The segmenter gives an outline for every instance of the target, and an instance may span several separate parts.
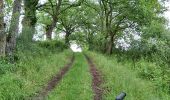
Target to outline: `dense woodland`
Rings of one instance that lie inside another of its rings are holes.
[[[136,91],[130,87],[129,88],[128,93],[132,92],[128,100],[170,100],[170,30],[168,27],[168,20],[164,18],[164,13],[167,9],[165,5],[166,1],[164,0],[47,0],[43,3],[39,2],[42,0],[0,0],[0,99],[5,100],[12,100],[14,99],[19,100],[34,95],[59,69],[55,69],[55,65],[62,67],[67,62],[66,59],[72,55],[72,53],[69,48],[73,41],[82,48],[84,53],[86,53],[92,57],[101,70],[108,70],[108,75],[113,76],[117,75],[106,66],[122,66],[115,68],[121,72],[117,73],[132,77],[128,80],[139,78],[140,80],[129,82],[130,86],[136,84],[146,84],[150,82],[156,93],[151,92],[149,94],[154,93],[151,97],[147,99],[147,94],[142,94],[146,91],[139,87],[141,91]],[[109,97],[109,91],[114,92],[114,90],[107,90],[108,95],[106,100],[111,100],[111,97],[114,98],[115,94]],[[85,62],[81,54],[77,54],[79,57],[78,61]],[[42,35],[37,28],[40,26],[44,30]],[[62,99],[57,97],[55,100],[73,100],[71,99]],[[82,72],[86,77],[83,78],[88,80],[88,74]],[[35,35],[39,36],[40,40],[34,39]],[[117,86],[116,83],[110,81],[113,86]],[[64,34],[62,38],[59,37],[59,34]],[[47,76],[43,78],[42,74],[46,74]],[[60,91],[65,92],[64,90],[59,87]],[[52,94],[49,98],[54,100]],[[89,100],[89,98],[84,99],[78,99],[81,100]],[[82,67],[82,70],[87,70],[86,68]],[[68,80],[72,80],[70,78],[66,76]],[[47,39],[43,40],[44,35]],[[136,96],[139,99],[132,98]],[[139,81],[143,79],[143,83]],[[73,75],[73,72],[68,75]],[[126,84],[127,79],[124,79]],[[86,81],[87,84],[91,82]],[[91,92],[87,91],[90,95]],[[109,86],[109,80],[107,85]],[[160,98],[156,98],[157,95]],[[20,22],[22,26],[21,28]]]

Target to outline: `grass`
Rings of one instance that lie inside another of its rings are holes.
[[[92,100],[93,98],[93,92],[91,87],[92,79],[90,74],[88,65],[86,60],[82,53],[76,53],[75,56],[75,61],[73,65],[66,75],[64,77],[62,80],[54,90],[49,94],[48,99],[49,100]]]
[[[104,100],[114,100],[117,95],[121,92],[123,91],[127,93],[127,95],[126,100],[170,100],[170,96],[169,96],[161,91],[157,90],[152,82],[146,80],[142,80],[140,77],[139,79],[137,73],[130,69],[128,69],[130,68],[119,63],[117,63],[117,61],[114,57],[112,58],[107,57],[101,54],[94,53],[90,52],[87,53],[92,57],[98,68],[102,73],[104,81],[102,87],[105,88],[105,91],[103,96]]]
[[[0,74],[0,100],[22,100],[30,96],[36,95],[35,94],[36,92],[41,90],[42,87],[50,80],[52,76],[58,72],[69,60],[69,58],[71,58],[72,53],[70,50],[66,50],[62,52],[52,52],[45,48],[39,47],[36,46],[34,49],[32,49],[21,51],[18,52],[18,58],[20,59],[16,64],[11,71],[11,68],[10,70],[4,69],[3,65],[4,66],[12,66],[5,63],[1,63],[0,66],[0,71],[4,73]]]
[[[59,72],[60,69],[68,62],[72,55],[72,53],[69,49],[62,52],[55,52],[55,50],[51,51],[42,47],[38,47],[33,50],[32,49],[26,50],[23,52],[19,52],[19,61],[17,61],[16,65],[9,64],[4,61],[0,61],[0,100],[22,100],[34,95],[43,88],[51,78],[54,75]],[[104,80],[102,86],[104,89],[103,100],[114,100],[117,95],[121,92],[126,92],[127,96],[125,100],[170,100],[170,96],[156,88],[152,81],[146,80],[139,78],[139,73],[136,71],[131,69],[130,64],[124,64],[118,63],[116,57],[108,57],[101,54],[96,53],[92,52],[88,52],[88,55],[92,58],[95,63],[97,68],[100,70]],[[60,82],[55,89],[50,92],[47,98],[49,100],[92,100],[94,95],[91,85],[92,83],[92,77],[89,71],[89,66],[83,54],[81,53],[75,53],[75,61],[73,65]]]

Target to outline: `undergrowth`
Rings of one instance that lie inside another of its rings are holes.
[[[157,69],[155,65],[150,63],[144,63],[143,61],[139,62],[138,61],[138,66],[141,66],[140,71],[131,69],[132,64],[127,62],[121,63],[122,62],[117,62],[117,58],[113,56],[112,57],[108,57],[101,54],[89,52],[88,54],[92,57],[98,68],[102,73],[104,80],[103,87],[105,90],[104,96],[104,100],[111,100],[113,99],[122,91],[127,93],[127,95],[126,99],[129,100],[169,100],[170,98],[167,93],[166,93],[160,89],[158,89],[155,82],[141,78],[147,76],[148,78],[152,78],[154,73],[159,73],[159,68]],[[153,68],[154,68],[156,72],[149,71]],[[140,75],[140,74],[144,74],[145,75]],[[145,66],[147,67],[142,67]],[[158,83],[161,84],[163,83]]]
[[[11,64],[6,61],[3,59],[0,60],[0,99],[3,100],[22,100],[32,96],[36,94],[36,92],[40,91],[43,86],[50,80],[52,76],[60,70],[69,60],[73,53],[69,50],[64,50],[65,48],[60,49],[61,45],[57,47],[55,44],[55,48],[50,48],[42,46],[44,42],[42,43],[33,43],[32,41],[31,45],[27,44],[28,45],[21,44],[17,46],[17,50],[15,56],[15,64]]]

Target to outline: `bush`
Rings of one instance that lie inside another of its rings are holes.
[[[39,46],[45,48],[50,49],[48,50],[57,51],[55,50],[59,51],[62,51],[67,48],[67,47],[64,42],[56,40],[51,40],[53,41],[45,41],[39,42]]]
[[[147,62],[143,59],[142,59],[136,63],[137,69],[139,76],[140,77],[144,79],[154,80],[158,77],[160,77],[162,72],[160,67],[155,64],[156,63]]]

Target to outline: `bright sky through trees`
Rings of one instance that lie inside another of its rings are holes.
[[[165,13],[165,17],[170,21],[170,2],[169,0],[166,4],[166,5],[168,8],[168,9]],[[169,23],[169,28],[170,26],[170,22]]]
[[[168,10],[164,13],[166,18],[167,18],[169,22],[167,23],[169,23],[168,26],[169,28],[170,26],[170,1],[168,1],[167,0],[166,5],[168,8]],[[71,49],[76,52],[81,52],[81,48],[75,43],[74,43],[72,44],[71,45]],[[126,46],[124,47],[128,47],[130,46],[126,43],[125,43],[124,39],[123,41],[121,38],[119,42],[123,44],[122,45]],[[40,0],[39,3],[43,4],[48,1],[46,0]],[[138,38],[139,40],[140,37],[136,35],[135,34],[135,38]],[[71,0],[69,1],[73,1],[75,0]]]
[[[170,0],[0,0],[0,82],[0,100],[8,100],[43,99],[47,98],[50,100],[68,100],[72,99],[85,100],[89,100],[94,99],[99,100],[114,100],[121,91],[127,93],[126,100],[170,100],[170,17]]]

